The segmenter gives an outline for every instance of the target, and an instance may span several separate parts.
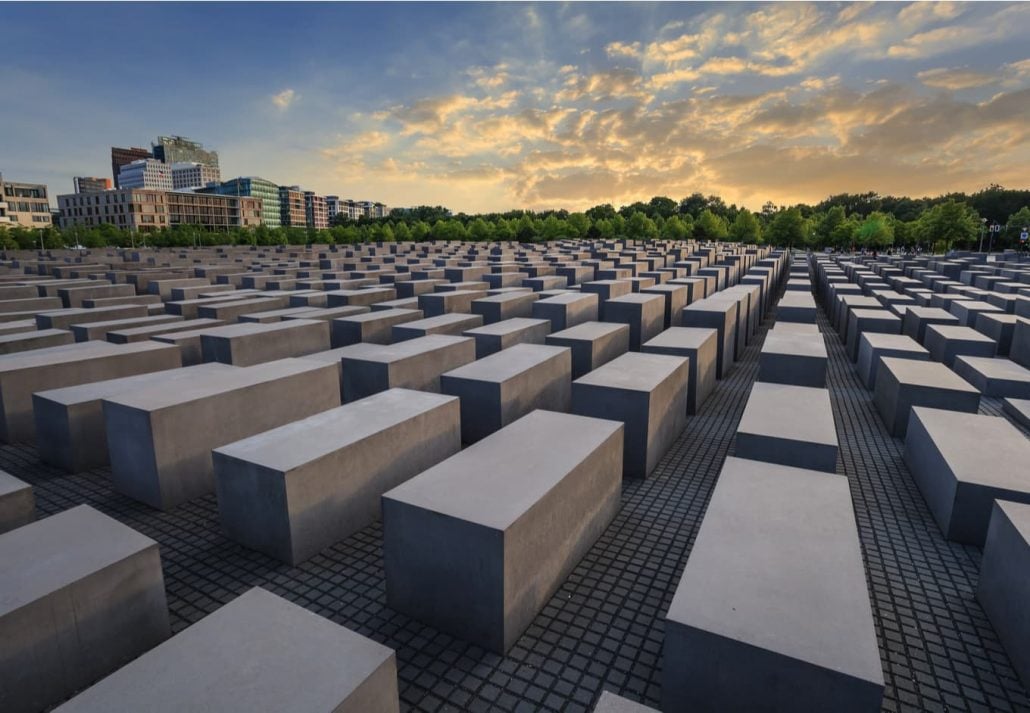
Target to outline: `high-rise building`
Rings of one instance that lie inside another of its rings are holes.
[[[220,168],[199,163],[192,162],[171,164],[173,186],[173,190],[194,190],[205,187],[211,184],[220,182]]]
[[[330,222],[340,213],[341,207],[341,201],[339,196],[331,195],[325,197],[327,208],[328,219]]]
[[[316,195],[313,191],[305,191],[304,194],[306,227],[318,230],[328,228],[329,224],[327,201],[325,197]]]
[[[281,226],[286,227],[307,227],[304,195],[299,186],[279,186],[279,196],[281,216]]]
[[[115,187],[119,187],[118,178],[122,166],[137,160],[153,158],[152,154],[148,149],[142,148],[127,148],[111,147],[112,175]]]
[[[95,177],[74,177],[73,180],[75,193],[83,193],[103,191],[112,189],[112,179]]]
[[[203,149],[203,144],[181,136],[159,136],[156,143],[152,144],[154,158],[167,164],[188,163],[199,163],[214,168],[219,168],[219,157],[216,151]]]
[[[231,196],[260,198],[262,202],[262,224],[274,228],[281,227],[281,215],[279,187],[275,184],[259,177],[239,177],[221,183],[217,185],[200,189],[198,193],[206,193]]]
[[[172,168],[156,159],[141,159],[122,166],[118,176],[118,184],[120,188],[142,188],[169,191],[173,189]]]
[[[43,184],[24,183],[7,180],[0,173],[0,226],[19,226],[35,229],[52,227],[52,218],[47,186]]]
[[[257,198],[146,189],[117,189],[109,191],[63,195],[58,197],[62,227],[83,226],[95,226],[107,223],[136,232],[146,232],[177,225],[196,226],[205,230],[225,231],[233,227],[255,227],[262,224],[262,200]]]

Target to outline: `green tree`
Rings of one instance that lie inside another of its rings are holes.
[[[637,240],[648,240],[656,238],[659,233],[654,221],[642,212],[634,212],[626,222],[625,233],[627,237]]]
[[[980,225],[979,216],[965,203],[950,199],[932,207],[921,215],[917,222],[916,233],[920,240],[931,244],[935,249],[948,250],[955,246],[965,246],[972,245],[979,235]]]
[[[569,236],[569,230],[566,221],[560,219],[551,213],[543,222],[541,233],[541,237],[546,241],[558,240]]]
[[[570,237],[581,238],[587,236],[591,223],[590,219],[583,213],[571,213],[566,220],[569,230]]]
[[[398,222],[393,230],[395,239],[400,242],[412,241],[412,234],[411,230],[405,222]]]
[[[728,236],[728,227],[725,220],[720,216],[715,214],[712,210],[705,208],[701,213],[694,225],[694,237],[706,240],[725,240]]]
[[[488,223],[481,217],[478,217],[470,223],[468,227],[468,232],[471,240],[485,242],[491,240],[494,232],[492,224]]]
[[[412,240],[417,241],[423,241],[428,239],[428,237],[431,233],[431,229],[428,223],[419,219],[411,227]]]
[[[761,226],[756,216],[746,209],[742,209],[738,212],[734,221],[729,230],[729,236],[731,240],[739,242],[750,243],[756,243],[760,242],[762,235]]]
[[[894,228],[890,216],[878,211],[872,211],[859,226],[855,234],[856,241],[859,245],[868,249],[881,249],[894,244]]]
[[[773,217],[767,231],[767,242],[777,246],[788,247],[805,244],[809,234],[808,221],[803,217],[799,208],[794,207],[781,210]]]
[[[516,232],[511,220],[501,218],[497,220],[494,226],[494,240],[501,241],[511,241],[516,239]]]
[[[678,215],[673,215],[664,221],[660,231],[661,238],[669,240],[683,240],[689,237],[689,233],[687,227]]]

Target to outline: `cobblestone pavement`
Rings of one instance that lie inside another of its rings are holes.
[[[499,656],[428,627],[385,607],[381,526],[376,523],[294,569],[234,544],[221,531],[213,495],[162,514],[111,491],[106,469],[68,476],[40,463],[32,446],[0,447],[0,467],[35,485],[39,510],[43,516],[86,502],[160,542],[173,629],[176,633],[251,587],[261,586],[397,650],[402,711],[589,711],[604,688],[653,706],[659,702],[663,620],[725,456],[732,452],[734,432],[757,372],[759,350],[771,316],[734,370],[717,388],[648,480],[626,482],[620,514],[506,656]],[[944,541],[901,460],[901,442],[888,436],[836,337],[827,333],[830,387],[841,446],[839,469],[851,481],[887,686],[883,710],[1030,710],[1030,703],[974,596],[980,552]],[[999,403],[985,400],[984,412],[999,414]]]

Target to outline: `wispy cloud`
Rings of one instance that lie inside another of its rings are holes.
[[[287,88],[271,97],[272,103],[280,110],[284,111],[290,108],[297,98],[295,90]]]

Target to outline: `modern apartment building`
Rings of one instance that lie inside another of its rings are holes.
[[[113,186],[112,179],[95,177],[74,177],[73,180],[75,193],[89,193],[107,190],[111,190]]]
[[[120,188],[118,181],[119,174],[122,166],[135,161],[153,158],[151,151],[145,148],[129,148],[111,147],[112,173],[112,177],[116,188]]]
[[[305,191],[304,194],[306,224],[308,228],[319,230],[329,228],[329,223],[327,200],[325,197],[316,195],[313,191]]]
[[[52,227],[52,219],[47,186],[43,184],[24,183],[7,180],[0,173],[0,226],[18,226],[35,229]]]
[[[210,187],[199,189],[199,193],[244,197],[260,198],[262,203],[262,224],[272,228],[281,227],[281,213],[279,187],[275,184],[262,178],[253,176],[235,178]]]
[[[279,196],[281,216],[281,226],[286,227],[307,227],[307,222],[304,193],[299,186],[279,186]]]
[[[262,199],[187,192],[178,192],[147,189],[117,189],[109,191],[58,196],[62,227],[83,226],[91,227],[107,223],[136,232],[146,232],[177,225],[197,226],[206,230],[225,231],[233,227],[256,227],[262,224]]]
[[[142,159],[122,166],[118,175],[118,184],[120,188],[139,188],[171,191],[173,187],[172,168],[156,159]]]
[[[219,168],[219,161],[218,152],[211,150],[205,150],[202,144],[185,137],[177,136],[159,136],[156,143],[152,144],[154,158],[167,164],[188,163],[199,163],[214,168]]]
[[[184,190],[195,190],[206,187],[211,184],[220,182],[220,168],[194,162],[188,163],[177,163],[171,165],[173,189],[177,191]]]
[[[325,197],[326,201],[328,218],[331,223],[333,219],[340,212],[341,206],[341,201],[339,196],[331,195]]]
[[[349,220],[358,220],[362,218],[382,218],[388,216],[389,210],[385,204],[371,201],[358,201],[350,199],[341,200],[336,196],[330,196],[326,198],[329,209],[329,220],[338,215],[346,216]]]

